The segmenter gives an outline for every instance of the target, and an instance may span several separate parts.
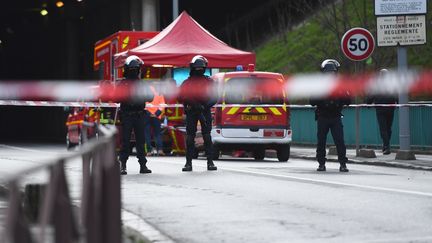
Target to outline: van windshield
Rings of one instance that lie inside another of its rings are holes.
[[[239,78],[237,77],[226,80],[223,89],[223,96],[225,104],[284,104],[284,90],[283,83],[276,79],[251,77],[245,77]]]

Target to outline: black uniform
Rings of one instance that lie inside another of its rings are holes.
[[[200,121],[202,134],[206,153],[208,170],[215,170],[218,168],[213,164],[212,157],[212,142],[210,133],[212,124],[211,107],[217,102],[204,92],[214,85],[214,81],[210,77],[200,74],[195,74],[191,72],[190,77],[183,82],[180,88],[179,100],[184,106],[186,117],[186,131],[187,135],[186,142],[186,164],[182,171],[192,171],[192,159],[195,152],[195,138],[197,130],[197,122]]]
[[[149,96],[147,99],[141,100],[139,102],[129,101],[122,102],[120,105],[120,116],[122,128],[121,137],[122,145],[119,156],[119,159],[121,163],[122,170],[122,174],[126,174],[126,161],[128,160],[129,154],[131,150],[130,145],[130,140],[133,128],[135,134],[137,155],[138,161],[140,165],[140,173],[152,173],[146,166],[147,160],[145,156],[144,150],[145,138],[145,102],[153,99],[151,96],[151,92],[148,92]],[[134,81],[126,79],[122,81],[120,85],[126,85],[130,82]]]
[[[383,143],[382,151],[386,154],[390,154],[390,142],[392,131],[392,127],[395,107],[379,107],[379,105],[376,109],[376,114],[380,131],[380,133]],[[393,96],[372,96],[367,98],[366,102],[369,104],[373,103],[378,104],[394,104],[398,103],[398,99]]]
[[[315,100],[311,99],[310,104],[317,107],[315,111],[315,118],[317,122],[317,141],[316,158],[320,165],[319,170],[325,170],[326,154],[326,143],[327,135],[330,130],[337,149],[338,156],[338,160],[341,166],[341,170],[346,167],[347,158],[346,155],[346,148],[344,140],[342,117],[342,112],[343,106],[350,104],[350,98],[342,98],[340,99],[327,99]]]

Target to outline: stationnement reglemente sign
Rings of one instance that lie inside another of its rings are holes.
[[[377,46],[394,46],[421,45],[426,43],[426,20],[425,15],[408,15],[406,16],[389,16],[377,17]]]

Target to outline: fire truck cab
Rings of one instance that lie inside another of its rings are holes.
[[[95,43],[94,54],[94,59],[93,66],[94,70],[99,72],[98,78],[105,80],[115,81],[122,78],[122,72],[120,68],[115,68],[114,61],[114,55],[118,53],[123,52],[136,47],[144,43],[152,38],[160,32],[129,31],[118,31],[105,38],[100,40]]]
[[[105,38],[100,40],[95,43],[94,52],[94,61],[93,66],[95,71],[99,73],[98,77],[101,81],[100,84],[114,84],[116,80],[120,79],[124,76],[121,68],[115,68],[114,63],[114,55],[118,53],[131,49],[140,45],[149,40],[160,32],[128,31],[118,31]],[[70,149],[84,142],[84,135],[89,138],[97,135],[96,130],[93,128],[86,129],[88,134],[83,134],[83,127],[87,121],[88,123],[109,124],[116,125],[121,133],[120,122],[117,115],[118,108],[111,108],[84,107],[80,108],[72,108],[65,125],[67,129],[66,138],[67,148]],[[143,71],[145,75],[144,78],[160,77],[161,70],[150,67],[145,67]],[[131,142],[131,148],[134,147],[135,139],[132,133]],[[120,139],[117,135],[117,147],[120,148]],[[98,89],[99,86],[93,87]],[[99,100],[105,102],[110,101]]]
[[[214,147],[214,151],[213,155],[214,159],[218,159],[221,151],[243,150],[252,152],[255,160],[263,160],[265,156],[265,149],[271,149],[276,150],[278,161],[288,161],[290,154],[290,145],[292,138],[292,132],[290,126],[290,114],[284,89],[285,80],[282,74],[267,72],[257,72],[253,70],[249,71],[218,73],[212,76],[218,85],[220,97],[214,111],[213,128],[211,134]]]

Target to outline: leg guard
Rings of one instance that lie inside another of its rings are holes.
[[[213,162],[213,158],[212,153],[213,153],[212,148],[212,142],[210,134],[203,134],[203,138],[206,152],[207,162],[207,169],[210,170],[217,170],[217,168],[214,164]]]
[[[186,160],[191,162],[195,151],[195,134],[191,135],[187,135],[186,140]]]
[[[127,174],[126,165],[126,161],[121,161],[120,164],[121,164],[120,166],[121,170],[120,168],[120,173],[121,175],[125,175]]]

